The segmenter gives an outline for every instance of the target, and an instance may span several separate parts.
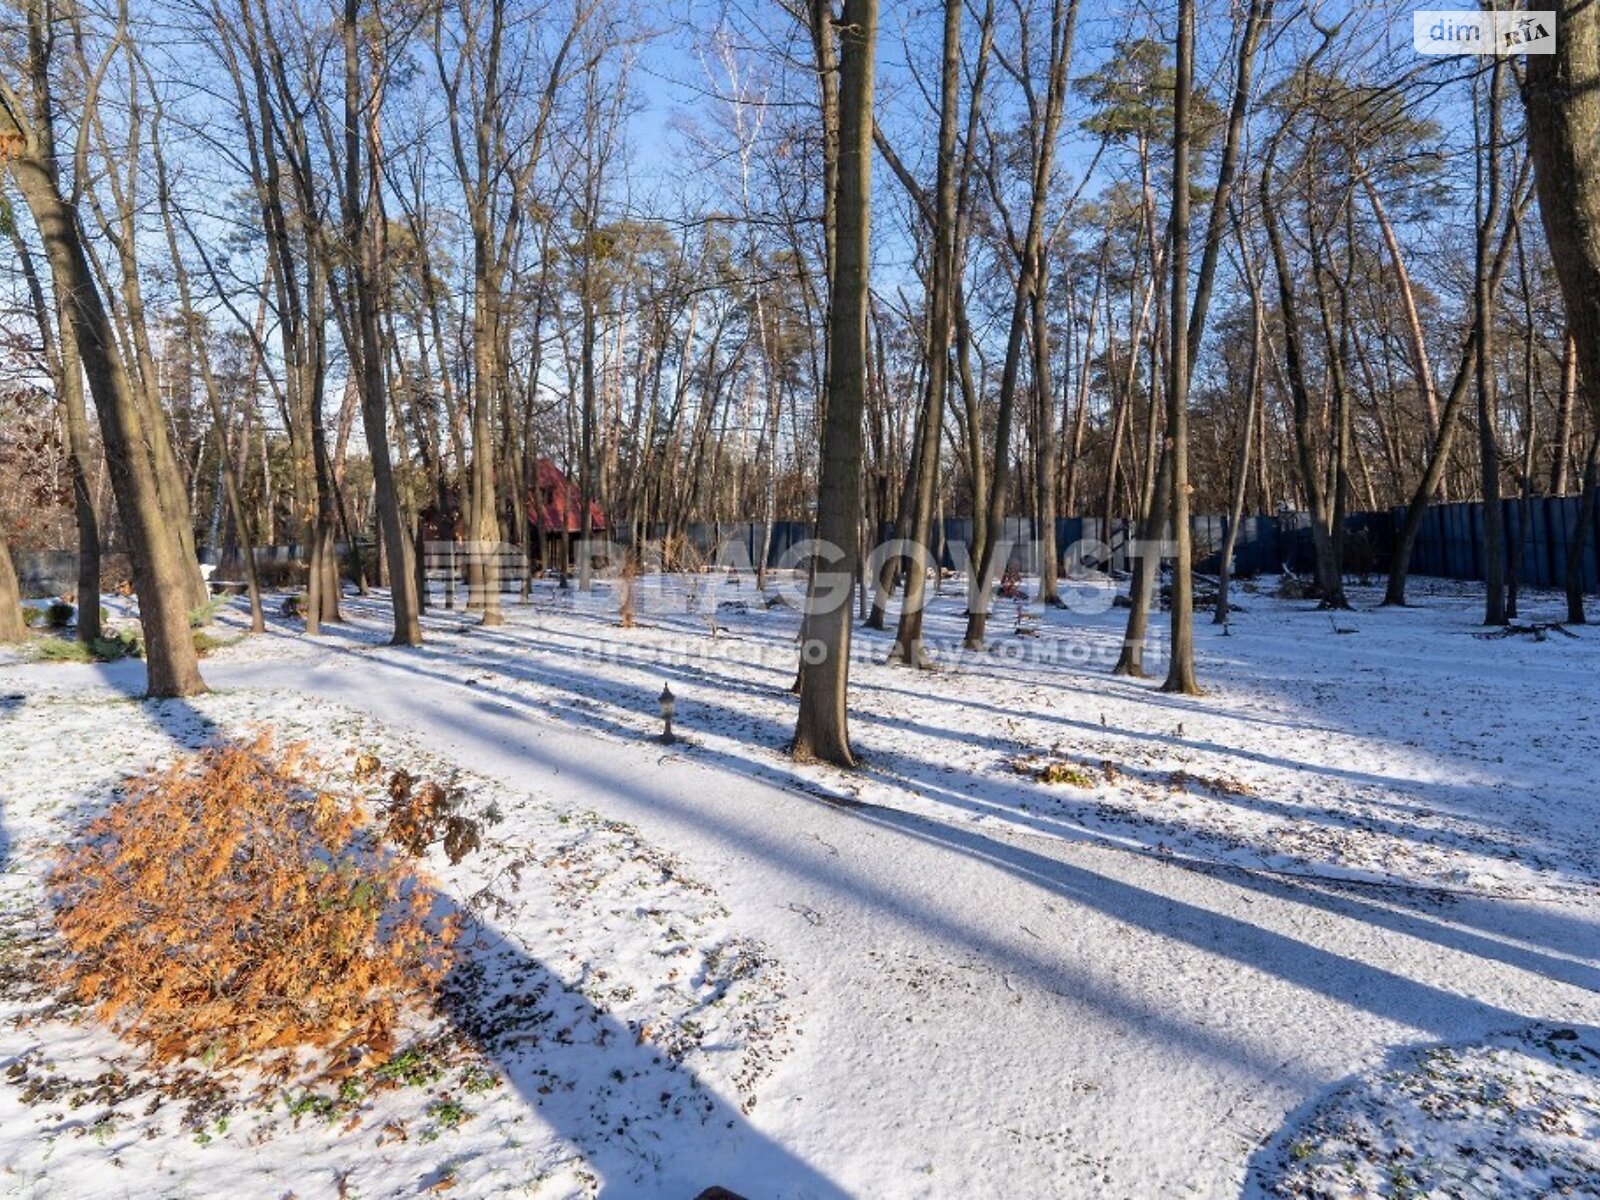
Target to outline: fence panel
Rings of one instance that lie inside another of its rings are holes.
[[[1511,498],[1502,502],[1506,563],[1520,542],[1520,583],[1530,587],[1564,589],[1572,541],[1577,527],[1581,497],[1535,498],[1528,503],[1526,538],[1522,538],[1523,501]],[[1484,579],[1483,534],[1483,511],[1481,502],[1456,502],[1429,506],[1412,553],[1412,574],[1477,581]],[[1600,521],[1596,521],[1581,549],[1584,591],[1600,592]],[[1403,518],[1403,508],[1389,514],[1391,529]],[[1350,527],[1355,529],[1368,514],[1352,514]]]
[[[1503,502],[1506,552],[1509,556],[1521,537],[1520,582],[1529,587],[1563,589],[1582,499],[1570,496],[1535,498],[1528,503],[1526,537],[1522,537],[1523,501],[1511,498]],[[1481,503],[1432,504],[1425,512],[1412,553],[1412,574],[1467,580],[1483,579]],[[1314,570],[1314,553],[1308,514],[1289,512],[1243,516],[1236,539],[1233,569],[1236,575],[1271,574],[1286,568],[1303,574]],[[1132,565],[1125,550],[1134,533],[1132,521],[1120,517],[1107,525],[1102,518],[1065,516],[1056,519],[1057,552],[1065,563],[1070,549],[1081,541],[1110,547],[1110,566],[1123,571]],[[754,564],[764,542],[762,522],[692,522],[682,530],[687,541],[705,561],[714,561],[720,547],[729,544]],[[66,551],[13,551],[23,587],[37,594],[57,594],[76,587],[76,552]],[[1348,534],[1364,536],[1372,549],[1348,560],[1356,571],[1371,563],[1386,570],[1405,509],[1351,514],[1345,519]],[[931,550],[941,567],[952,569],[968,565],[975,524],[969,517],[951,517],[933,523]],[[1228,527],[1227,516],[1199,513],[1192,518],[1192,533],[1201,572],[1216,573]],[[769,567],[794,557],[794,547],[814,535],[810,520],[780,520],[772,522],[767,559]],[[1031,573],[1037,570],[1034,520],[1012,517],[1004,521],[1004,539],[1010,543],[1009,560]],[[1600,593],[1600,520],[1595,521],[1580,550],[1583,589]],[[303,559],[303,546],[291,545],[256,546],[257,560],[278,563]],[[666,526],[656,525],[645,531],[648,540],[663,538]]]

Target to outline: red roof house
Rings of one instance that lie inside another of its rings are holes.
[[[550,460],[540,458],[537,463],[537,484],[528,497],[529,519],[545,534],[561,532],[577,534],[582,532],[582,499],[580,487],[573,482]],[[608,528],[605,515],[598,503],[591,499],[589,507],[593,532],[603,531]]]

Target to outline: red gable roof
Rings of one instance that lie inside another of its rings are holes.
[[[580,488],[548,459],[539,459],[537,465],[537,484],[528,498],[529,518],[544,532],[582,533],[582,500]],[[590,508],[592,531],[603,531],[607,529],[605,516],[598,503],[591,499]]]

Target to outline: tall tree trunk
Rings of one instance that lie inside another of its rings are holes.
[[[1567,553],[1565,586],[1569,624],[1584,624],[1586,620],[1584,600],[1584,567],[1586,555],[1593,543],[1592,535],[1600,505],[1600,429],[1596,429],[1591,439],[1583,474],[1578,516]]]
[[[982,435],[982,394],[972,364],[973,335],[959,268],[954,279],[953,303],[955,315],[955,356],[967,433],[967,461],[972,503],[972,533],[969,545],[969,610],[977,585],[977,564],[985,558],[987,543],[987,523],[983,519],[982,506],[989,487]]]
[[[1243,517],[1250,473],[1249,469],[1258,410],[1261,404],[1264,381],[1263,348],[1265,317],[1262,289],[1258,270],[1235,217],[1241,258],[1252,303],[1252,341],[1249,360],[1246,407],[1242,418],[1227,528],[1220,556],[1218,590],[1213,619],[1214,624],[1227,625],[1230,613],[1230,587],[1239,530]]]
[[[1323,522],[1325,534],[1318,542],[1318,579],[1322,608],[1349,608],[1344,589],[1344,555],[1345,519],[1351,488],[1352,424],[1353,402],[1347,371],[1348,339],[1348,285],[1327,267],[1323,258],[1324,238],[1317,233],[1308,214],[1308,227],[1313,281],[1324,342],[1327,383],[1333,406],[1333,422],[1329,490]],[[1326,279],[1333,274],[1341,299],[1339,318],[1336,323],[1329,300]],[[1354,239],[1346,238],[1353,254]],[[1348,215],[1352,210],[1347,201],[1344,209]]]
[[[378,299],[382,252],[383,222],[378,186],[377,93],[371,97],[371,110],[364,114],[360,111],[359,8],[358,0],[345,0],[343,28],[345,85],[346,96],[344,113],[346,218],[353,255],[359,333],[361,409],[388,572],[393,616],[391,644],[415,646],[422,644],[413,547],[401,505],[390,450]],[[368,151],[366,168],[363,172],[361,151],[364,141]]]
[[[1535,488],[1535,466],[1538,437],[1536,398],[1541,376],[1538,363],[1538,339],[1528,261],[1519,225],[1516,242],[1520,291],[1523,303],[1522,358],[1521,460],[1517,525],[1510,539],[1506,585],[1506,615],[1509,621],[1517,617],[1523,558],[1532,530],[1532,504]]]
[[[8,88],[0,96],[0,134],[21,145],[9,165],[44,245],[57,296],[66,297],[80,356],[100,420],[109,471],[128,539],[147,653],[147,691],[153,697],[183,697],[204,692],[188,618],[189,575],[177,535],[163,510],[141,416],[140,404],[118,353],[115,335],[79,234],[77,216],[62,195],[54,167],[57,161],[52,123],[47,40],[42,9],[36,2],[28,8],[30,70],[33,94],[32,118]]]
[[[1577,354],[1575,340],[1570,327],[1564,332],[1561,368],[1561,379],[1555,432],[1553,436],[1549,495],[1562,498],[1567,492],[1570,448],[1573,437],[1573,413],[1577,390]]]
[[[1481,209],[1476,237],[1474,310],[1480,336],[1476,373],[1479,447],[1482,476],[1483,547],[1485,563],[1485,625],[1506,625],[1505,544],[1501,498],[1500,457],[1494,352],[1493,235],[1498,220],[1501,201],[1500,155],[1501,149],[1501,85],[1505,56],[1495,55],[1490,72],[1486,145],[1482,145],[1479,160]]]
[[[197,556],[192,507],[162,403],[158,369],[152,348],[142,290],[137,222],[138,186],[143,139],[144,113],[136,51],[131,40],[124,39],[122,48],[130,67],[126,120],[126,178],[121,174],[105,132],[98,105],[90,105],[85,111],[86,133],[92,131],[103,144],[108,167],[104,174],[115,208],[114,220],[101,213],[93,191],[85,192],[116,254],[120,275],[121,308],[109,311],[114,326],[120,315],[129,353],[122,360],[142,409],[142,421],[153,464],[159,498],[178,540],[184,565],[186,592],[191,609],[205,605],[210,598]],[[105,292],[109,296],[115,285],[107,278]]]
[[[500,286],[489,266],[489,232],[482,228],[474,231],[473,320],[473,368],[470,392],[471,463],[467,521],[469,597],[468,610],[479,612],[485,626],[504,624],[500,603],[497,549],[500,542],[497,494],[497,453],[493,430],[493,416],[500,371],[498,358],[499,328],[497,294]]]
[[[18,643],[27,638],[27,627],[22,610],[19,584],[4,530],[0,528],[0,643]],[[79,619],[81,624],[84,598],[79,596]],[[89,604],[98,609],[98,596],[89,597]]]
[[[100,638],[100,548],[97,512],[91,487],[93,466],[83,389],[83,376],[71,320],[64,304],[49,305],[27,244],[13,222],[9,234],[26,283],[40,333],[51,367],[66,430],[77,534],[77,592],[79,608],[76,624],[76,639],[88,646]],[[95,598],[93,603],[83,604],[83,597]]]
[[[1079,483],[1083,467],[1082,459],[1089,398],[1090,365],[1093,360],[1101,297],[1108,263],[1108,247],[1103,247],[1086,323],[1081,359],[1076,364],[1076,379],[1072,378],[1071,363],[1064,372],[1063,390],[1075,394],[1071,420],[1072,434],[1068,444],[1063,511],[1067,517],[1079,517]],[[1070,354],[1071,344],[1066,349]],[[1064,411],[1063,420],[1068,419]]]
[[[1014,301],[999,394],[991,478],[984,509],[974,520],[983,522],[985,531],[983,552],[974,565],[972,573],[972,591],[964,642],[966,650],[984,649],[988,615],[992,604],[997,572],[1007,565],[999,560],[1002,547],[1009,557],[1011,547],[1004,537],[1005,516],[1009,498],[1012,467],[1011,435],[1025,326],[1030,300],[1030,285],[1025,268]],[[979,433],[974,429],[972,436],[977,440]]]
[[[1033,382],[1037,417],[1035,446],[1036,540],[1039,557],[1039,602],[1054,607],[1064,607],[1058,588],[1060,560],[1055,528],[1058,508],[1057,465],[1059,434],[1056,422],[1049,345],[1048,298],[1048,274],[1042,257],[1040,277],[1032,301]]]
[[[308,567],[306,631],[309,636],[319,636],[321,622],[341,622],[339,577],[334,540],[337,517],[323,401],[326,377],[325,301],[327,284],[317,259],[312,255],[307,261],[306,306],[306,329],[311,343],[306,361],[301,364],[305,379],[302,394],[309,396],[310,436],[316,502]]]
[[[595,232],[586,226],[584,236],[590,243],[584,254],[580,325],[581,417],[579,460],[580,530],[579,591],[592,591],[593,555],[591,544],[593,537],[594,447],[598,400],[595,357],[598,351],[598,317],[593,285]]]
[[[1180,0],[1176,63],[1173,188],[1170,224],[1173,237],[1167,434],[1172,464],[1173,522],[1175,560],[1172,575],[1169,670],[1163,691],[1197,695],[1200,690],[1195,674],[1188,429],[1189,340],[1188,336],[1191,112],[1195,26],[1195,0]]]
[[[939,141],[932,236],[933,256],[929,294],[926,389],[921,421],[909,537],[920,546],[929,538],[938,480],[945,397],[949,387],[950,348],[953,322],[953,279],[956,257],[957,191],[956,144],[959,131],[961,24],[964,0],[945,0],[944,14]],[[906,580],[903,602],[890,661],[920,667],[929,665],[923,646],[923,611],[926,601],[926,570],[923,562],[913,562]]]
[[[818,539],[836,557],[813,576],[808,598],[810,611],[802,653],[799,712],[792,750],[796,758],[854,766],[847,725],[847,695],[851,626],[849,588],[857,567],[856,543],[861,511],[861,479],[867,360],[867,314],[870,265],[870,189],[874,63],[878,15],[877,0],[845,0],[840,38],[839,139],[835,219],[838,224],[829,310],[828,392],[818,496]]]
[[[1105,545],[1107,557],[1104,565],[1108,571],[1115,566],[1115,555],[1113,551],[1114,524],[1118,517],[1117,497],[1123,447],[1125,441],[1131,397],[1131,382],[1134,376],[1130,365],[1127,385],[1119,387],[1116,348],[1116,328],[1111,310],[1112,298],[1108,289],[1106,298],[1107,312],[1106,364],[1111,427],[1107,439],[1107,458],[1100,512],[1101,523],[1100,538]],[[1143,318],[1132,327],[1130,342],[1130,364],[1137,361],[1138,351],[1137,339],[1143,322]]]
[[[1051,7],[1046,95],[1037,126],[1031,130],[1030,201],[1026,230],[1020,242],[1010,247],[1017,258],[1018,274],[998,400],[994,458],[985,514],[985,544],[974,573],[974,592],[963,643],[968,650],[983,649],[997,570],[1007,565],[999,560],[1011,479],[1011,434],[1023,349],[1034,293],[1043,286],[1047,206],[1054,169],[1056,142],[1064,106],[1079,0],[1053,0]],[[998,204],[1000,193],[991,177],[991,194]],[[976,427],[970,436],[978,438]]]
[[[1458,431],[1464,423],[1459,417],[1474,378],[1479,342],[1479,332],[1475,318],[1464,341],[1455,376],[1441,411],[1439,433],[1397,533],[1383,604],[1387,606],[1403,606],[1412,553],[1431,499],[1437,494]],[[1508,265],[1517,229],[1532,198],[1533,189],[1527,182],[1527,159],[1512,190],[1515,201],[1508,206],[1491,272],[1490,292],[1496,291]]]
[[[832,353],[834,289],[838,281],[837,262],[839,235],[838,205],[841,195],[839,179],[842,129],[840,109],[842,80],[838,66],[837,31],[832,0],[805,0],[806,27],[811,39],[818,90],[818,104],[822,138],[822,228],[827,294],[823,302],[821,377],[817,421],[822,426],[824,445],[827,438],[827,406],[832,387]],[[799,638],[802,649],[791,690],[798,695],[805,692],[804,678],[809,668],[803,649],[811,640],[811,613],[802,613]],[[808,569],[808,590],[815,588],[815,562]],[[823,471],[819,462],[819,489]],[[804,255],[795,255],[803,263]]]
[[[1157,319],[1151,335],[1150,368],[1144,471],[1149,483],[1136,492],[1130,479],[1125,489],[1134,518],[1129,551],[1135,555],[1129,592],[1129,612],[1123,644],[1112,673],[1142,678],[1144,643],[1159,565],[1159,552],[1169,516],[1168,473],[1171,461],[1159,439],[1160,411],[1158,407],[1160,379],[1157,367],[1157,349],[1164,335],[1166,321],[1157,307]],[[1147,183],[1142,190],[1143,237],[1150,251],[1150,274],[1137,320],[1131,320],[1129,355],[1115,421],[1107,476],[1106,523],[1109,538],[1123,437],[1129,429],[1145,329],[1152,310],[1164,295],[1169,246],[1156,243],[1153,195]],[[1148,152],[1141,142],[1140,155],[1142,173],[1148,178]]]
[[[1539,205],[1552,260],[1561,288],[1583,396],[1596,423],[1600,426],[1600,157],[1594,153],[1600,138],[1600,9],[1586,0],[1555,0],[1557,38],[1553,54],[1528,56],[1523,92],[1527,114],[1528,150],[1534,166]],[[1597,442],[1591,444],[1585,471],[1583,513],[1593,520]],[[1569,610],[1582,616],[1582,591],[1574,591],[1573,566],[1569,557]]]
[[[1278,287],[1280,316],[1284,331],[1285,370],[1292,402],[1293,424],[1300,478],[1310,516],[1317,568],[1316,574],[1322,607],[1348,607],[1342,588],[1342,568],[1332,534],[1334,502],[1326,495],[1314,440],[1312,401],[1306,370],[1298,302],[1275,195],[1274,160],[1277,143],[1276,135],[1270,144],[1261,176],[1260,199]],[[1309,232],[1314,245],[1320,236],[1314,228]]]
[[[99,598],[101,587],[101,547],[98,516],[90,482],[94,473],[84,392],[83,373],[74,325],[65,306],[58,306],[58,340],[62,385],[61,399],[68,436],[77,538],[77,592],[79,603],[77,635],[79,641],[89,645],[102,636]]]

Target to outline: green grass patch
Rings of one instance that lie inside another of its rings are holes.
[[[106,635],[89,643],[52,637],[39,643],[39,656],[43,661],[72,663],[113,662],[127,657],[143,657],[143,646],[138,634],[131,631],[123,631]]]
[[[241,639],[237,637],[217,637],[202,629],[195,629],[192,635],[194,647],[198,656],[204,658],[216,650],[231,646]]]
[[[228,605],[229,597],[219,597],[190,611],[188,620],[191,628],[198,630],[213,622],[218,613]]]

